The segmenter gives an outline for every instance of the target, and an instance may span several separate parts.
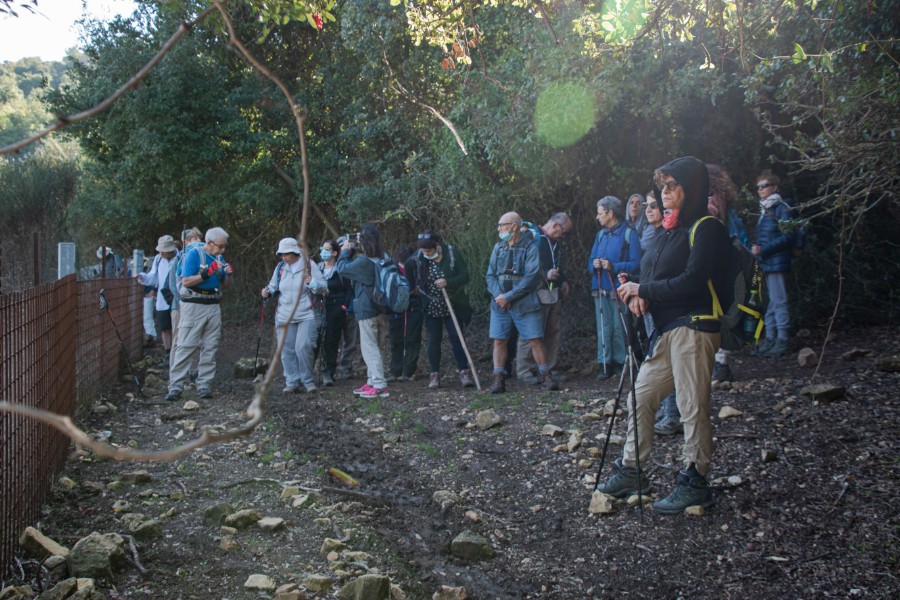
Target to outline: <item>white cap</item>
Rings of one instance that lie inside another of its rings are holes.
[[[294,238],[288,237],[280,240],[277,251],[276,250],[276,255],[280,255],[288,253],[292,253],[300,255],[301,253],[297,240]]]
[[[104,252],[104,247],[102,246],[97,249],[96,255],[98,259],[99,259],[103,258]],[[105,251],[105,252],[107,256],[113,255],[113,252],[111,248],[107,247],[106,246]]]
[[[177,247],[172,236],[170,235],[163,235],[158,239],[158,243],[156,247],[156,252],[170,252],[177,251]]]

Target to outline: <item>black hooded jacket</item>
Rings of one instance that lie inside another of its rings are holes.
[[[639,296],[649,301],[649,309],[657,328],[662,328],[683,316],[712,313],[712,299],[707,283],[711,278],[719,296],[724,297],[718,290],[726,290],[726,261],[731,256],[728,234],[723,224],[716,219],[705,219],[696,229],[693,248],[689,242],[690,227],[700,218],[709,214],[707,209],[709,185],[708,172],[704,163],[693,157],[682,157],[663,165],[657,171],[670,175],[681,184],[684,194],[677,226],[669,231],[662,228],[642,260]],[[660,191],[656,190],[657,198],[662,198]]]

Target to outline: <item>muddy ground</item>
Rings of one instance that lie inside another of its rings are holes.
[[[74,452],[63,473],[78,485],[71,491],[55,490],[38,525],[47,535],[68,546],[92,531],[126,533],[112,504],[125,499],[133,510],[161,520],[163,537],[137,542],[138,557],[146,573],[130,566],[99,586],[110,598],[261,598],[274,594],[243,590],[249,574],[267,574],[279,584],[294,583],[311,598],[331,597],[342,584],[365,572],[386,573],[408,598],[428,598],[443,585],[465,587],[470,598],[896,598],[900,592],[898,528],[900,374],[876,370],[877,358],[900,353],[896,329],[836,331],[817,379],[846,386],[844,399],[815,403],[799,394],[814,370],[799,367],[794,354],[778,360],[739,356],[734,367],[738,380],[732,388],[714,391],[715,452],[711,478],[716,484],[716,507],[703,516],[663,516],[620,503],[615,514],[598,516],[587,513],[597,461],[590,461],[609,420],[590,417],[615,396],[616,383],[577,373],[578,367],[591,362],[593,342],[573,340],[562,355],[574,372],[562,392],[544,392],[512,380],[507,394],[494,396],[458,386],[445,351],[444,388],[430,392],[423,380],[392,384],[390,397],[363,401],[350,392],[365,381],[353,378],[311,395],[281,396],[279,376],[264,425],[250,438],[206,448],[171,463],[123,464]],[[200,410],[190,411],[156,397],[147,405],[125,398],[131,387],[125,383],[102,399],[118,409],[111,413],[84,412],[80,423],[114,443],[156,449],[172,447],[197,435],[203,427],[230,428],[240,424],[254,385],[229,373],[237,357],[253,355],[256,333],[230,326],[221,349],[215,400],[199,400]],[[223,550],[220,526],[203,522],[206,507],[221,502],[286,519],[286,529],[268,533],[253,527],[237,532],[230,550]],[[677,471],[678,439],[657,437],[649,470],[657,493],[669,493]],[[451,555],[451,541],[466,529],[488,538],[496,557],[471,563]],[[321,551],[325,538],[343,539],[348,549],[368,553],[332,560]],[[280,497],[289,484],[312,492],[313,505],[299,509]],[[500,415],[503,423],[484,432],[472,426],[478,412],[490,407]],[[123,472],[146,468],[153,480],[145,484],[116,484]],[[584,442],[575,451],[554,451],[575,429],[584,432]],[[330,592],[307,590],[308,575],[332,576]],[[326,472],[335,466],[360,481],[350,489]],[[813,333],[794,345],[821,349],[821,334]],[[436,503],[433,495],[443,489],[459,496],[457,502]],[[725,420],[715,416],[726,403],[743,414]],[[541,432],[546,423],[567,431],[557,439]],[[873,354],[848,361],[842,355],[857,347]],[[34,577],[16,567],[6,584]],[[479,364],[485,390],[490,365]],[[761,451],[771,450],[775,460],[764,462]],[[487,339],[473,344],[486,355]],[[625,434],[621,417],[613,433]]]

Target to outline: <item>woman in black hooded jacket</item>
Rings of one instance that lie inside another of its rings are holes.
[[[596,486],[597,491],[620,497],[651,490],[649,480],[638,476],[636,469],[637,457],[645,465],[652,446],[654,414],[663,398],[674,388],[678,389],[677,400],[684,428],[683,469],[678,476],[675,490],[667,497],[654,503],[654,510],[664,514],[678,514],[691,505],[711,506],[715,503],[706,480],[712,452],[712,437],[709,409],[712,366],[720,341],[719,322],[711,316],[713,301],[708,282],[718,290],[725,290],[726,261],[730,255],[728,234],[721,222],[708,217],[707,205],[709,181],[706,165],[694,157],[682,157],[662,166],[654,173],[654,185],[666,211],[663,221],[663,229],[648,250],[649,257],[643,262],[640,283],[628,282],[619,287],[619,295],[635,315],[651,314],[656,328],[648,356],[640,368],[635,384],[639,447],[635,447],[634,417],[629,415],[627,437],[622,458],[614,463],[612,478]],[[629,398],[629,410],[634,405]]]

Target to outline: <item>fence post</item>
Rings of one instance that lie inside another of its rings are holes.
[[[34,266],[33,277],[34,287],[38,287],[41,283],[41,232],[35,231],[33,235],[33,246]]]

